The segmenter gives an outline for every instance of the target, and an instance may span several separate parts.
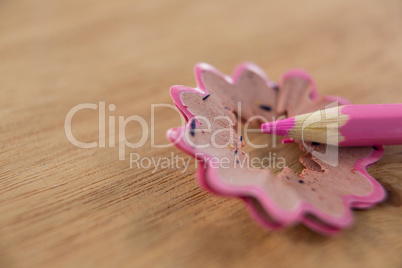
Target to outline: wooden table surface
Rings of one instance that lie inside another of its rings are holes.
[[[175,84],[194,86],[193,67],[197,62],[207,62],[230,74],[239,62],[252,61],[261,66],[272,79],[277,80],[287,69],[298,67],[308,70],[315,78],[321,94],[341,95],[355,103],[373,103],[402,102],[402,4],[401,0],[275,1],[131,1],[127,0],[69,1],[26,1],[3,0],[0,4],[0,267],[289,267],[402,267],[402,146],[387,147],[384,157],[369,169],[372,176],[379,180],[388,191],[388,200],[370,210],[355,211],[355,225],[332,239],[319,235],[300,225],[272,233],[263,230],[252,221],[242,201],[213,195],[201,189],[195,179],[195,162],[191,160],[189,169],[174,167],[162,169],[130,167],[129,153],[137,153],[142,157],[169,157],[173,154],[188,160],[186,155],[174,147],[152,149],[150,136],[142,148],[125,150],[126,160],[119,160],[119,146],[110,146],[107,132],[105,147],[78,148],[67,139],[64,126],[66,115],[74,106],[85,103],[115,105],[115,111],[106,110],[106,118],[113,117],[117,125],[120,116],[140,115],[151,125],[151,104],[172,104],[168,88]],[[85,109],[75,114],[72,123],[74,137],[83,142],[99,141],[98,110]],[[181,124],[180,117],[172,108],[157,108],[155,115],[155,143],[166,144],[165,131]],[[129,123],[124,134],[133,143],[140,140],[142,133],[139,123]],[[288,153],[290,146],[281,150],[290,162],[295,161],[295,153]],[[107,131],[111,121],[106,120]]]

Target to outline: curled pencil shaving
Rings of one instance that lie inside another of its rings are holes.
[[[324,234],[330,235],[350,226],[353,222],[352,208],[367,208],[385,199],[385,192],[380,184],[366,172],[366,167],[380,159],[383,153],[382,147],[338,148],[312,143],[305,146],[299,140],[300,148],[307,153],[299,159],[306,168],[298,175],[286,166],[277,176],[268,169],[250,168],[248,155],[242,150],[245,144],[243,137],[236,132],[237,115],[246,120],[252,118],[274,120],[280,116],[292,116],[321,109],[337,101],[339,105],[347,104],[347,100],[337,97],[319,97],[314,82],[308,74],[301,70],[293,70],[284,74],[279,85],[269,80],[260,68],[250,63],[239,65],[231,77],[222,74],[210,65],[203,63],[196,66],[195,71],[198,87],[175,86],[171,87],[171,94],[176,106],[188,121],[187,125],[169,130],[167,136],[178,148],[195,157],[199,162],[198,179],[201,185],[213,192],[221,195],[241,198],[245,201],[251,214],[260,225],[269,229],[275,229],[301,222],[311,229]],[[319,153],[330,159],[337,157],[339,163],[335,167],[319,159]],[[228,169],[216,163],[223,159],[229,159]],[[215,145],[202,148],[198,145],[210,144],[213,138]]]

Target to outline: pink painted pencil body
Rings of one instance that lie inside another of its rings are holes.
[[[340,115],[339,119],[340,125],[336,128],[340,138],[339,146],[362,146],[385,145],[393,145],[402,144],[402,104],[375,104],[371,105],[349,105],[341,106],[339,110]],[[300,127],[300,118],[306,118],[306,114],[279,121],[266,123],[261,126],[262,132],[270,134],[275,134],[298,139],[302,137],[313,137],[308,133],[309,129],[305,129],[303,134],[300,128],[295,127],[298,123]],[[318,140],[310,140],[315,138],[311,138],[306,141],[326,142],[322,139]],[[326,119],[323,119],[324,124]]]
[[[347,105],[341,108],[341,112],[349,116],[349,120],[340,129],[341,134],[346,139],[338,145],[343,146],[355,146],[378,145],[389,145],[402,144],[402,104],[379,104],[377,105]]]

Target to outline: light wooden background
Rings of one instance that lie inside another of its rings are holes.
[[[387,147],[383,159],[370,168],[370,173],[384,185],[390,195],[386,202],[370,210],[355,212],[356,222],[354,227],[333,238],[322,237],[300,226],[273,233],[262,230],[252,221],[241,201],[212,195],[200,189],[195,179],[194,160],[189,170],[174,168],[157,170],[130,168],[129,160],[118,161],[118,148],[79,149],[70,144],[64,133],[64,120],[68,111],[77,104],[104,102],[116,105],[116,110],[106,116],[142,115],[150,124],[151,103],[172,103],[168,91],[170,86],[176,84],[194,86],[193,65],[203,60],[230,74],[240,61],[253,61],[262,67],[272,79],[277,80],[286,69],[301,67],[313,73],[321,94],[341,95],[355,103],[375,103],[402,102],[402,4],[401,0],[265,1],[149,1],[107,0],[31,1],[1,0],[0,5],[0,267],[289,267],[402,267],[402,146]],[[73,119],[73,130],[76,137],[85,142],[97,141],[98,135],[97,111],[84,110]],[[164,131],[181,123],[174,110],[158,109],[156,115],[156,143],[166,143]],[[127,149],[126,154],[137,152],[143,157],[187,156],[175,148],[157,149],[151,148],[149,141],[139,150]],[[130,141],[139,141],[141,134],[138,123],[127,126],[126,134]],[[288,153],[289,161],[296,157]]]

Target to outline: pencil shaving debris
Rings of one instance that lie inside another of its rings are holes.
[[[279,85],[269,80],[260,68],[252,64],[240,64],[230,78],[209,65],[200,63],[195,69],[198,89],[175,85],[171,90],[172,97],[177,107],[191,124],[169,130],[167,136],[180,149],[197,158],[200,163],[198,175],[198,180],[203,187],[216,194],[240,198],[245,201],[252,217],[264,228],[275,229],[293,225],[298,222],[319,233],[330,235],[350,226],[353,222],[352,207],[367,208],[383,200],[385,196],[385,192],[381,185],[367,173],[366,167],[381,158],[383,151],[382,147],[343,148],[337,149],[318,144],[304,144],[297,140],[291,141],[299,143],[301,149],[307,153],[299,159],[305,168],[301,174],[297,174],[287,167],[275,175],[270,170],[257,168],[251,166],[253,160],[242,150],[244,137],[236,133],[236,114],[244,121],[256,116],[263,119],[286,115],[291,116],[318,110],[336,100],[342,105],[347,103],[341,98],[318,97],[314,82],[306,72],[299,70],[293,70],[284,74]],[[180,134],[188,129],[193,134],[198,127],[195,123],[195,117],[203,117],[211,121],[211,128],[215,130],[214,134],[206,131],[203,135],[192,135],[191,140]],[[208,146],[202,149],[198,146],[213,138],[222,146]],[[232,121],[213,120],[223,114]],[[222,166],[223,159],[229,162],[228,169]],[[325,158],[338,160],[333,166]],[[238,110],[238,103],[242,103],[242,111]],[[204,101],[199,104],[200,92]],[[211,94],[215,95],[213,99],[206,100]]]

